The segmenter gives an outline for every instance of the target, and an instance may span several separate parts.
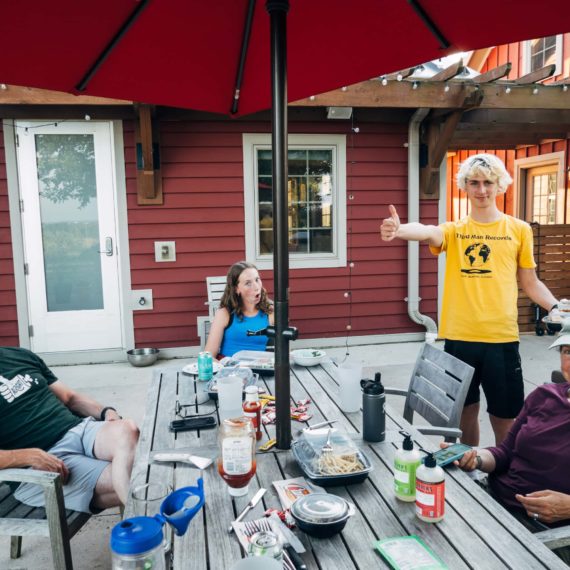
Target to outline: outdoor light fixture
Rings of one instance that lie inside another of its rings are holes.
[[[327,107],[327,119],[350,119],[352,115],[352,107]]]

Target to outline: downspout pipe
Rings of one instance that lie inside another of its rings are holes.
[[[419,222],[420,198],[420,178],[419,174],[420,168],[419,162],[420,150],[420,125],[429,112],[427,108],[419,108],[410,119],[408,134],[408,223]],[[408,295],[406,299],[408,307],[408,314],[412,321],[426,327],[425,341],[432,344],[437,338],[437,326],[434,320],[420,312],[419,307],[421,299],[419,295],[419,241],[408,241]]]

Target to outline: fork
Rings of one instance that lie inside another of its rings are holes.
[[[331,444],[331,435],[332,429],[330,428],[329,427],[326,443],[322,446],[321,451],[322,456],[325,456],[331,454],[333,450],[333,446]]]
[[[249,539],[256,533],[262,531],[267,531],[274,532],[268,519],[263,518],[250,521],[243,521],[240,523],[244,526],[243,531],[244,535]],[[296,568],[288,556],[287,552],[283,551],[283,566],[285,570],[296,570]]]

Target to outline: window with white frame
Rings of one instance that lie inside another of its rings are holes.
[[[529,40],[523,42],[523,73],[530,73],[551,64],[556,64],[554,75],[559,75],[562,71],[562,35],[557,35]]]
[[[288,237],[290,268],[334,267],[346,266],[346,135],[312,135],[289,134],[287,194],[288,198]],[[273,262],[273,204],[271,134],[243,134],[245,200],[246,257],[262,269],[272,268]]]

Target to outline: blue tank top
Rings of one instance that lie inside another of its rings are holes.
[[[268,341],[268,337],[264,335],[260,336],[252,336],[248,337],[246,334],[248,330],[256,331],[265,328],[269,325],[269,315],[260,310],[257,315],[250,317],[246,316],[238,317],[234,312],[232,315],[232,322],[225,330],[220,352],[223,356],[232,356],[237,352],[242,350],[265,351]]]

